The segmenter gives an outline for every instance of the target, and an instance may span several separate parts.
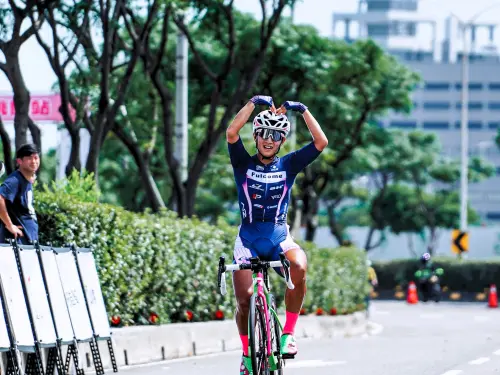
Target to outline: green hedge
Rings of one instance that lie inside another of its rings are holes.
[[[178,219],[174,213],[165,211],[158,214],[129,212],[118,207],[90,202],[96,199],[91,188],[87,192],[77,184],[76,188],[70,184],[53,186],[51,190],[36,193],[36,206],[40,227],[40,243],[52,243],[55,247],[74,242],[80,247],[91,247],[94,252],[108,313],[112,315],[119,315],[125,324],[145,324],[150,312],[157,312],[161,323],[185,321],[187,309],[194,313],[193,321],[213,320],[216,309],[222,310],[226,317],[232,317],[235,307],[230,274],[227,275],[228,295],[221,297],[216,288],[216,276],[219,256],[224,254],[228,260],[232,260],[232,250],[237,230],[222,223],[216,227],[195,219]],[[326,310],[335,307],[339,313],[350,312],[363,308],[361,304],[367,291],[365,259],[364,252],[353,248],[333,249],[319,249],[309,243],[301,243],[307,253],[309,264],[307,297],[304,307],[310,313],[320,307]],[[279,302],[283,298],[285,285],[279,277],[272,272],[271,281]]]
[[[444,268],[444,274],[441,278],[441,282],[442,286],[446,286],[450,291],[473,292],[482,292],[492,284],[500,285],[500,260],[490,260],[486,261],[476,260],[461,260],[454,258],[434,258],[434,265]],[[414,273],[418,268],[418,260],[406,259],[383,262],[374,262],[374,267],[377,273],[380,289],[393,289],[398,285],[406,287],[409,281],[415,281]]]

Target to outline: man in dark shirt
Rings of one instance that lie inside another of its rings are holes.
[[[0,218],[2,222],[0,225],[0,243],[7,243],[10,238],[14,238],[19,242],[26,244],[30,244],[34,241],[38,241],[38,224],[36,215],[33,204],[33,186],[40,163],[39,153],[35,145],[31,144],[24,144],[16,151],[16,162],[19,168],[9,175],[0,187]]]

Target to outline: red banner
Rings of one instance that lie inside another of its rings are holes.
[[[61,105],[61,98],[59,94],[49,94],[47,95],[31,95],[29,114],[32,120],[36,122],[63,122],[63,119],[59,109]],[[4,122],[14,121],[15,111],[14,101],[12,95],[0,95],[0,116]],[[73,108],[70,108],[70,114],[73,120],[75,119],[75,112]]]

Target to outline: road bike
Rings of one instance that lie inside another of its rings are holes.
[[[248,325],[249,329],[249,354],[251,358],[254,375],[282,375],[286,358],[292,360],[294,356],[282,355],[280,349],[280,340],[283,327],[278,317],[275,298],[271,291],[268,275],[268,268],[282,267],[288,289],[295,289],[290,277],[290,264],[284,253],[280,253],[280,261],[262,261],[257,257],[250,258],[250,264],[235,264],[225,265],[225,258],[220,256],[218,274],[218,287],[222,295],[227,293],[225,271],[249,270],[253,271],[252,275],[253,281],[253,293],[250,302]]]

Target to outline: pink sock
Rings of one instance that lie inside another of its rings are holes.
[[[243,350],[243,354],[248,357],[248,350],[249,340],[248,335],[240,335],[240,337],[242,344]]]
[[[285,325],[283,329],[283,334],[289,334],[293,335],[294,333],[295,328],[299,315],[299,313],[294,313],[287,311],[286,312],[286,320]]]

